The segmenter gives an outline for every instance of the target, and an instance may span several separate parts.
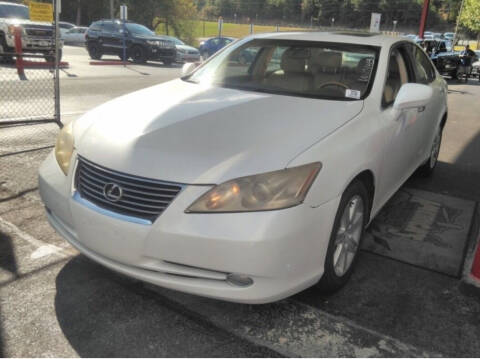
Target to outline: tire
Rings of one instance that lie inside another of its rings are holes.
[[[55,55],[50,54],[46,54],[44,57],[45,61],[50,62],[55,62]],[[62,60],[63,53],[62,49],[60,49],[58,50],[59,62]]]
[[[147,61],[147,57],[145,49],[143,47],[136,45],[138,46],[134,46],[131,51],[131,56],[134,62],[138,64],[142,64],[146,62]]]
[[[423,177],[427,177],[432,175],[438,161],[438,157],[441,145],[443,129],[439,128],[434,138],[430,152],[430,155],[426,162],[422,165],[421,165],[417,171],[419,175]]]
[[[169,66],[173,63],[173,60],[169,59],[165,59],[167,60],[163,60],[164,65]]]
[[[94,43],[87,46],[88,52],[91,58],[92,59],[96,60],[100,60],[103,54],[102,55],[101,47],[98,45]]]
[[[337,211],[326,255],[324,266],[324,274],[317,284],[317,288],[324,293],[332,293],[343,287],[348,281],[352,273],[356,263],[359,251],[365,232],[365,227],[368,222],[370,203],[368,193],[364,184],[361,181],[357,180],[350,184],[343,194]],[[350,219],[350,211],[353,211],[353,215]]]

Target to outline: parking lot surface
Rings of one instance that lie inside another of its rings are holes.
[[[413,176],[402,190],[426,201],[440,212],[422,230],[412,231],[411,243],[424,242],[433,233],[456,250],[454,265],[461,273],[441,271],[427,266],[424,262],[408,263],[409,258],[399,258],[368,248],[361,252],[356,270],[347,286],[334,295],[321,295],[313,288],[278,303],[254,306],[229,303],[197,297],[155,287],[119,275],[81,256],[52,230],[46,221],[44,210],[35,187],[14,196],[26,173],[9,173],[0,178],[0,356],[143,356],[212,356],[216,357],[287,356],[393,356],[478,356],[480,352],[480,291],[460,280],[465,255],[472,250],[478,236],[480,189],[480,120],[480,85],[476,80],[465,84],[449,82],[449,114],[438,165],[433,177],[426,179]],[[68,122],[101,103],[130,92],[176,78],[180,73],[180,66],[165,67],[161,64],[118,66],[92,66],[83,47],[66,47],[64,59],[71,66],[62,72],[61,91],[63,121]],[[49,150],[11,156],[11,161],[22,162],[24,171],[34,174],[40,162]],[[441,203],[446,207],[465,211],[464,221],[451,217],[449,232],[438,230],[439,222],[446,223]],[[385,234],[369,228],[370,235],[381,241]],[[387,215],[378,226],[385,228],[391,215]],[[406,217],[403,227],[411,224],[413,219]],[[30,128],[24,128],[22,135],[28,136]],[[418,246],[413,245],[409,251],[416,253]],[[53,136],[48,130],[44,136]]]

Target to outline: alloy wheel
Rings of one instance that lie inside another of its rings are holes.
[[[354,195],[349,201],[345,208],[340,221],[340,225],[335,238],[335,249],[333,253],[333,264],[335,273],[339,278],[346,274],[352,265],[358,250],[363,229],[365,208],[364,202],[359,195]]]

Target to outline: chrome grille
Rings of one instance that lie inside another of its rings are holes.
[[[40,28],[28,27],[24,29],[26,30],[27,35],[45,37],[51,37],[53,36],[53,32],[51,28],[46,28],[44,27]]]
[[[75,187],[81,197],[107,210],[125,215],[148,220],[152,222],[163,212],[174,199],[182,189],[182,185],[175,183],[160,181],[131,175],[108,169],[93,163],[79,156],[75,179]],[[105,192],[106,185],[118,185],[122,190],[121,198],[115,201],[109,199]]]

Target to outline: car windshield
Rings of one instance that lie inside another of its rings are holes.
[[[128,31],[133,34],[136,35],[155,35],[155,33],[146,27],[142,25],[138,24],[130,23],[126,23],[125,25]]]
[[[359,100],[367,96],[374,78],[379,49],[376,47],[341,43],[262,39],[255,39],[245,43],[239,43],[227,48],[202,66],[192,74],[183,78],[183,80],[204,85],[210,85],[245,90],[308,97],[342,100]]]
[[[29,11],[28,7],[24,6],[15,5],[1,4],[0,7],[0,18],[12,18],[25,19],[29,19]]]

